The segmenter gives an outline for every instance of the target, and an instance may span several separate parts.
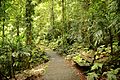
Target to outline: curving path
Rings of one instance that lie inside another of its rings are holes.
[[[42,76],[43,80],[80,80],[80,76],[78,75],[77,74],[76,70],[71,67],[68,65],[67,64],[65,61],[66,60],[54,52],[50,50],[46,50],[48,55],[49,57],[50,55],[50,62],[48,63],[48,67],[46,71],[46,73],[43,77]]]

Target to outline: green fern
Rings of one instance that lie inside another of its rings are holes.
[[[94,64],[91,68],[91,70],[95,70],[101,68],[102,68],[103,64],[104,63],[94,63]]]
[[[95,72],[90,72],[92,73],[88,73],[87,80],[95,80],[99,77],[98,76]]]
[[[116,76],[120,70],[120,68],[117,68],[117,69],[109,71],[103,73],[103,75],[107,75],[108,80],[117,80],[117,77]]]

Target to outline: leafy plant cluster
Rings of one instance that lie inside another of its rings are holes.
[[[34,23],[34,16],[35,12],[34,8],[39,4],[39,1],[35,0],[0,0],[0,79],[4,80],[5,79],[10,78],[14,78],[16,74],[26,69],[34,67],[36,65],[44,63],[48,61],[49,59],[45,52],[39,47],[37,47],[39,41],[37,41],[38,38],[36,33],[34,33],[35,31],[35,29],[37,33],[38,32],[35,28]]]
[[[12,74],[16,74],[26,69],[34,67],[35,65],[39,65],[39,64],[47,62],[49,59],[47,55],[46,57],[46,53],[39,48],[35,48],[31,47],[34,49],[32,49],[29,47],[22,47],[21,49],[12,51],[11,49],[10,51],[10,47],[6,48],[1,48],[0,63],[1,73],[7,76],[8,76]]]
[[[67,1],[63,0],[61,1],[54,1],[54,5],[51,5],[53,9],[50,8],[51,14],[50,16],[52,17],[50,21],[50,26],[48,30],[47,34],[45,34],[45,39],[48,43],[51,48],[59,52],[60,54],[65,55],[69,55],[68,58],[71,58],[71,54],[73,57],[75,53],[79,54],[73,58],[78,64],[83,65],[89,64],[90,66],[89,70],[90,70],[97,74],[102,74],[104,71],[105,70],[101,70],[101,68],[107,70],[105,72],[112,70],[110,69],[117,70],[115,69],[119,68],[119,53],[120,47],[119,49],[120,43],[120,38],[119,40],[120,34],[120,17],[119,13],[120,2],[117,0],[111,0],[107,1],[103,0],[73,0]],[[91,70],[92,66],[94,66],[95,65],[99,67],[100,67],[100,71],[97,67],[98,72]],[[85,52],[84,56],[88,56],[87,57],[83,57],[83,54],[81,53]],[[89,60],[90,57],[92,59],[90,63]],[[54,24],[51,24],[51,20],[52,22],[54,21]],[[117,76],[119,74],[119,70],[118,72]],[[98,76],[97,78],[101,76],[99,75]],[[61,9],[61,13],[60,11]],[[54,20],[53,19],[54,16]],[[82,58],[81,57],[82,54]]]
[[[85,73],[87,76],[87,80],[92,80],[96,79],[94,80],[102,79],[115,80],[119,79],[119,75],[120,71],[119,66],[120,63],[119,58],[120,55],[115,56],[115,57],[114,57],[110,55],[111,50],[108,46],[106,49],[104,45],[103,45],[99,47],[98,46],[97,51],[89,50],[85,48],[86,49],[80,49],[80,52],[74,55],[74,57],[73,55],[71,59],[80,66],[84,68],[85,72]],[[116,60],[114,58],[116,57]]]
[[[80,64],[84,65],[89,64],[90,66],[89,70],[93,71],[95,74],[102,74],[104,70],[101,70],[101,63],[102,65],[103,63],[102,68],[103,69],[107,70],[105,74],[110,73],[111,69],[115,70],[120,67],[119,66],[120,59],[119,61],[120,39],[120,1],[118,0],[64,0],[1,0],[0,3],[0,32],[1,30],[0,36],[1,56],[6,56],[4,61],[8,62],[5,60],[11,60],[11,64],[13,64],[14,54],[16,55],[16,53],[20,54],[23,58],[26,56],[31,56],[24,59],[29,61],[30,62],[34,62],[34,57],[36,60],[36,57],[42,55],[41,51],[40,51],[40,55],[35,54],[40,50],[34,49],[36,44],[37,45],[41,45],[41,44],[49,47],[61,54],[64,55],[69,55],[70,58],[74,57],[73,60],[79,64]],[[96,71],[96,69],[91,69],[93,65],[100,67],[100,71]],[[47,60],[46,56],[40,56],[44,58],[39,58]],[[89,62],[88,58],[91,58],[91,62]],[[102,63],[102,59],[104,60],[105,58],[105,62],[103,61]],[[21,55],[24,53],[25,56]],[[8,53],[10,54],[5,54]],[[107,58],[107,63],[106,61]]]

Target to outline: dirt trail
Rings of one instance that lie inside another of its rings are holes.
[[[80,76],[78,75],[77,74],[76,70],[71,67],[68,65],[67,64],[65,61],[65,59],[60,56],[56,53],[50,50],[47,50],[48,57],[49,55],[50,57],[50,62],[48,62],[48,67],[46,71],[46,74],[42,77],[43,79],[41,80],[80,80]]]

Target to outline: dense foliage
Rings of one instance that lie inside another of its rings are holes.
[[[119,69],[120,61],[120,6],[120,1],[118,0],[1,0],[0,3],[0,32],[1,30],[0,37],[0,68],[4,69],[5,70],[0,72],[0,73],[4,73],[5,75],[13,77],[16,71],[20,71],[21,69],[25,69],[26,64],[29,68],[30,67],[30,63],[37,61],[38,62],[43,62],[49,59],[45,56],[44,51],[40,50],[37,46],[38,45],[44,45],[49,47],[61,54],[64,55],[69,55],[66,57],[73,59],[80,66],[87,66],[86,74],[88,77],[88,79],[92,79],[91,80],[100,78],[100,77],[104,78],[104,77],[109,79],[110,80],[119,78],[120,68]]]
[[[0,79],[5,79],[14,77],[14,75],[28,68],[32,68],[34,66],[45,62],[48,61],[48,57],[42,48],[38,47],[38,45],[36,45],[36,41],[33,41],[33,39],[34,35],[32,33],[33,27],[32,23],[33,25],[34,6],[35,6],[34,2],[31,0],[1,0],[0,3],[0,38]]]
[[[57,50],[59,54],[66,55],[67,53],[68,57],[67,55],[68,58],[72,58],[75,62],[81,66],[88,66],[87,74],[89,79],[93,80],[93,78],[96,79],[100,78],[102,76],[108,78],[109,80],[113,79],[117,79],[119,78],[120,68],[119,69],[120,61],[119,57],[120,57],[119,53],[120,47],[119,49],[120,43],[120,35],[119,37],[120,31],[120,17],[119,10],[120,2],[117,0],[108,0],[110,1],[102,0],[63,0],[59,1],[54,1],[54,9],[51,8],[51,10],[55,10],[50,14],[55,14],[50,16],[55,18],[54,19],[54,20],[51,19],[50,21],[54,22],[54,24],[51,24],[48,31],[47,35],[45,37],[47,41],[48,39],[49,46],[55,50]],[[110,73],[109,75],[109,71],[111,71]],[[111,73],[114,72],[116,73]],[[119,76],[114,76],[117,75]]]

